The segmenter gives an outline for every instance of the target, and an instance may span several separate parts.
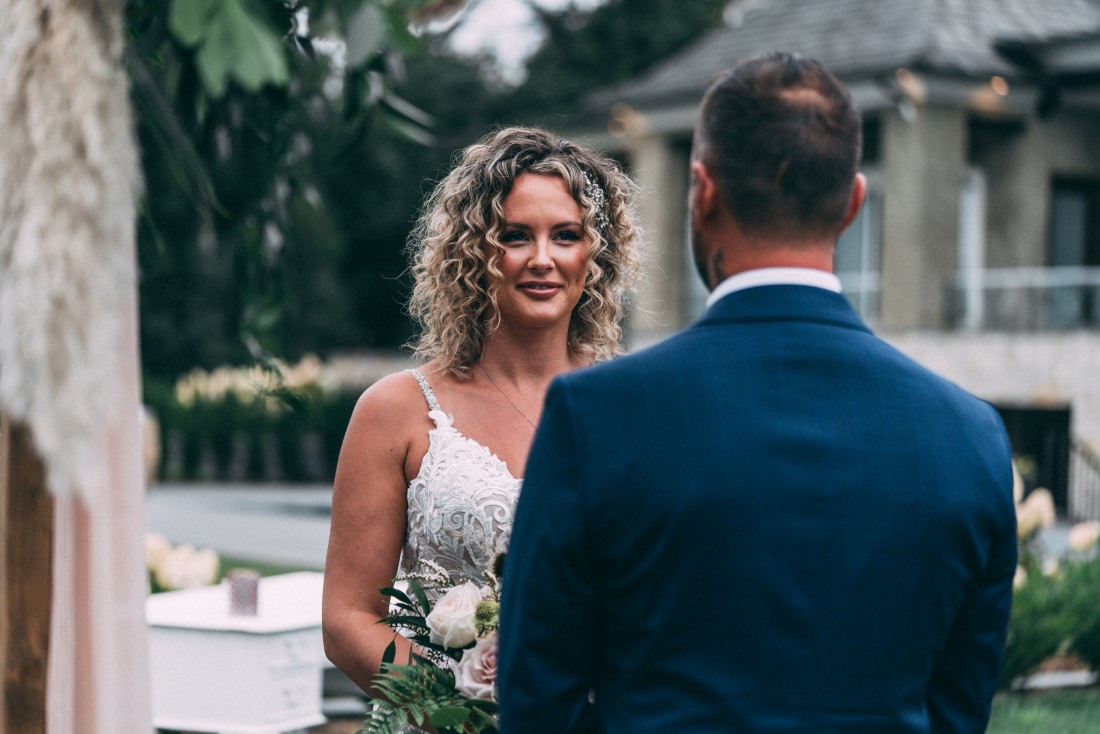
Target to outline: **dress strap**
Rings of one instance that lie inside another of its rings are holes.
[[[441,411],[440,405],[429,383],[422,373],[417,368],[412,368],[407,370],[417,381],[429,407],[430,411]]]

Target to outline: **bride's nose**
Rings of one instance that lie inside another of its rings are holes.
[[[550,243],[548,238],[538,237],[527,266],[536,271],[545,271],[553,268],[553,260],[550,255]]]

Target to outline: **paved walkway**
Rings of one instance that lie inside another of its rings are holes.
[[[331,508],[331,485],[215,484],[157,484],[148,490],[145,503],[146,529],[164,536],[173,543],[187,543],[216,550],[219,554],[247,560],[319,570],[323,568],[327,546]]]
[[[148,490],[146,501],[146,529],[163,535],[174,543],[186,542],[241,559],[321,570],[325,560],[331,511],[331,485],[265,484],[168,483],[155,485]],[[1069,524],[1060,524],[1043,530],[1040,543],[1045,555],[1058,556],[1066,550]]]

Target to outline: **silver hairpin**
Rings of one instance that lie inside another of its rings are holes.
[[[606,198],[603,190],[593,179],[588,172],[582,169],[581,173],[584,179],[584,192],[586,196],[592,203],[596,211],[595,218],[596,229],[601,232],[605,232],[609,225],[609,217],[606,208]]]

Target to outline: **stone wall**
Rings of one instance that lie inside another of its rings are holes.
[[[879,333],[884,339],[920,363],[978,396],[995,403],[1024,406],[1071,406],[1072,429],[1076,437],[1085,441],[1095,450],[1100,450],[1100,332],[1081,331],[1060,333],[932,332]],[[364,388],[383,376],[415,365],[407,353],[395,352],[369,352],[341,355],[330,360],[329,366],[341,384]],[[630,351],[636,351],[660,339],[632,339]]]
[[[920,363],[982,398],[995,403],[1042,406],[1071,406],[1072,433],[1096,450],[1100,448],[1100,332],[1038,333],[967,333],[911,332],[881,335],[890,343]]]

